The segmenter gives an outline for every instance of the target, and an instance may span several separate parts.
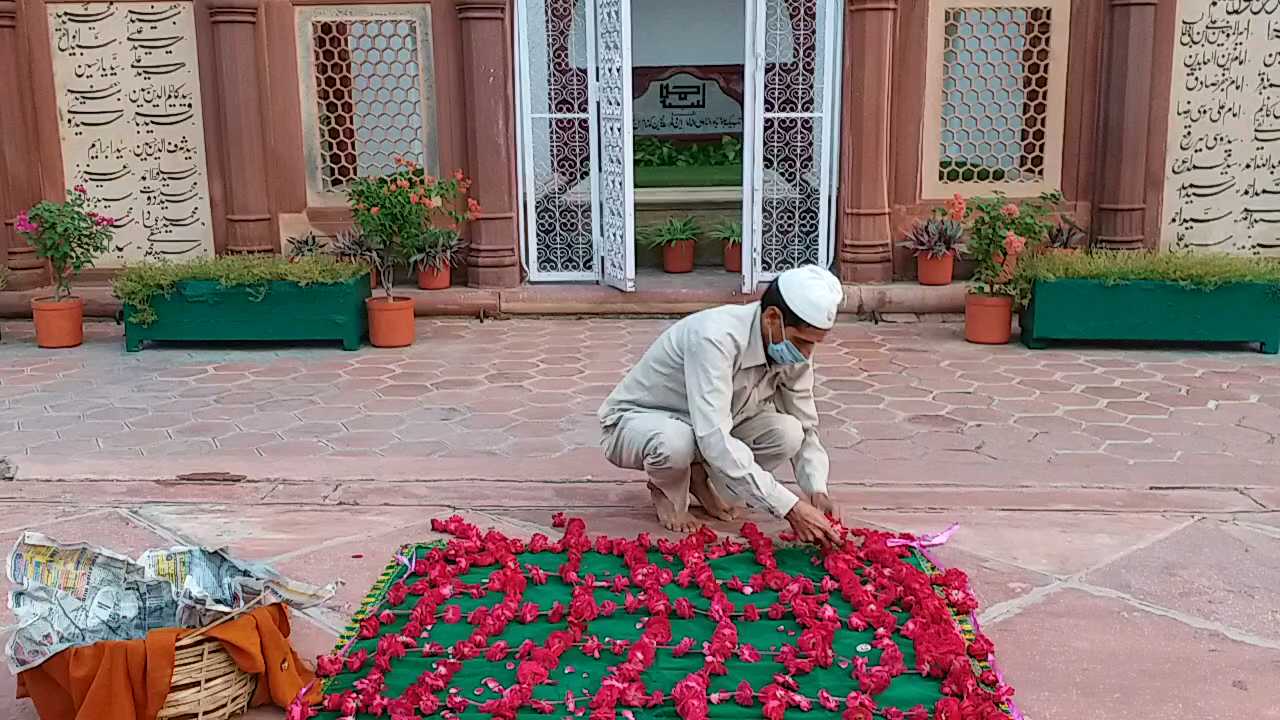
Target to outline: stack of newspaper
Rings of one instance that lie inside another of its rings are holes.
[[[335,585],[320,588],[288,580],[266,566],[234,560],[222,550],[187,547],[147,550],[136,561],[88,544],[62,544],[38,533],[26,532],[20,537],[9,558],[8,577],[16,586],[8,598],[18,625],[5,646],[8,667],[13,674],[32,668],[64,649],[107,640],[139,639],[152,629],[176,627],[198,628],[249,605],[282,602],[301,610],[332,598]]]

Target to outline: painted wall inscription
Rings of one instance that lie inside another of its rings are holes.
[[[1163,244],[1170,249],[1216,251],[1249,254],[1280,255],[1280,0],[1181,0],[1174,60],[1165,186]]]
[[[108,253],[97,262],[99,267],[112,267],[143,259],[181,259],[213,254],[213,243],[192,3],[123,3],[47,4],[66,184],[83,184],[102,212],[116,218],[114,239]]]
[[[737,101],[725,93],[717,81],[699,78],[689,73],[677,73],[666,79],[652,81],[640,97],[635,99],[633,107],[634,132],[638,135],[678,135],[740,133],[743,128],[743,109]]]

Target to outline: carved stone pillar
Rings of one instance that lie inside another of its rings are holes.
[[[457,0],[457,12],[460,23],[464,95],[466,108],[467,173],[474,181],[472,193],[483,210],[469,225],[468,284],[474,287],[515,287],[521,282],[516,218],[515,147],[512,69],[512,42],[509,3],[505,0]]]
[[[1100,109],[1099,148],[1100,165],[1093,226],[1099,246],[1118,249],[1141,249],[1146,241],[1145,177],[1147,162],[1155,43],[1158,0],[1110,0],[1107,9]]]
[[[48,278],[43,261],[36,257],[33,248],[13,230],[16,215],[40,200],[38,156],[32,130],[29,102],[22,102],[21,98],[28,97],[19,70],[22,50],[26,43],[20,42],[17,18],[17,3],[12,0],[0,0],[0,98],[6,98],[0,102],[0,266],[7,267],[9,272],[7,290],[27,289],[45,284]],[[37,10],[44,12],[44,4],[37,4]]]
[[[265,66],[258,54],[257,27],[259,6],[257,0],[212,0],[209,11],[217,80],[217,103],[221,128],[225,191],[225,248],[228,253],[273,253],[279,251],[279,242],[273,235],[267,184],[265,143],[263,126],[260,69]]]
[[[885,282],[892,279],[892,237],[889,202],[889,112],[897,0],[848,0],[844,38],[841,161],[841,181],[839,199],[838,238],[839,276],[845,282]]]

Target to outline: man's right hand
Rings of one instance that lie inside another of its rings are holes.
[[[823,546],[827,546],[839,542],[839,536],[833,528],[831,522],[822,512],[806,501],[800,499],[785,517],[799,540]]]

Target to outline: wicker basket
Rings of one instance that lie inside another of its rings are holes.
[[[239,717],[247,710],[256,688],[256,678],[240,669],[218,641],[201,637],[198,633],[176,641],[174,668],[168,696],[156,720],[226,720]]]

